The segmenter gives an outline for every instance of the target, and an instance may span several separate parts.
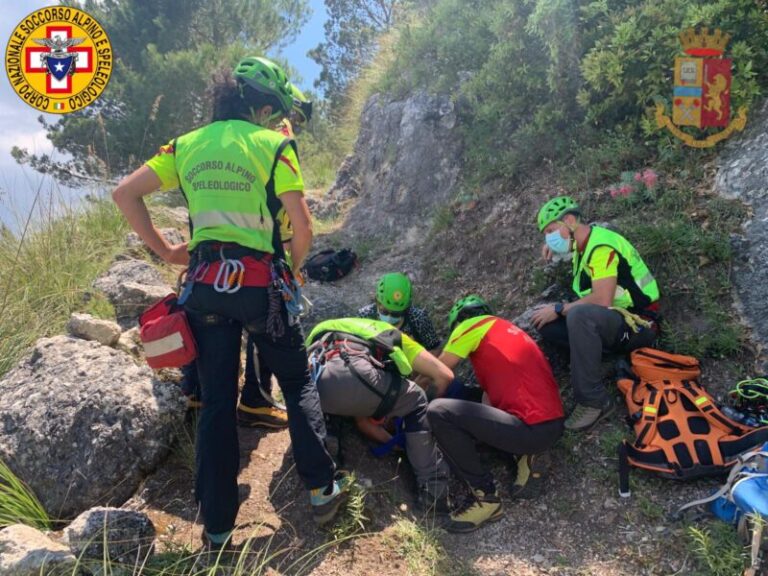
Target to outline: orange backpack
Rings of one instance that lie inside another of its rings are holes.
[[[689,479],[725,473],[736,461],[740,454],[768,440],[768,427],[750,428],[723,415],[711,396],[698,384],[701,373],[698,360],[693,357],[673,354],[650,348],[641,348],[631,352],[631,371],[616,383],[624,395],[629,414],[629,419],[635,430],[636,438],[634,442],[623,441],[619,447],[620,491],[621,495],[629,495],[629,465],[657,472],[664,477],[675,479]]]

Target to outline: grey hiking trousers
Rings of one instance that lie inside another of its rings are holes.
[[[600,365],[604,351],[621,353],[625,353],[640,347],[651,346],[656,338],[656,333],[653,329],[643,328],[637,333],[632,332],[626,325],[621,314],[602,306],[591,304],[582,304],[572,307],[566,316],[543,326],[539,331],[542,337],[556,345],[570,349],[571,382],[575,400],[578,404],[601,409],[610,401],[610,397],[601,380]]]
[[[456,473],[473,487],[485,490],[493,486],[493,478],[491,474],[477,450],[478,442],[488,445],[501,451],[515,456],[538,454],[551,448],[563,434],[564,417],[532,425],[527,424],[512,414],[488,405],[470,401],[444,398],[438,398],[429,403],[428,418],[437,441]]]
[[[402,417],[405,425],[406,453],[413,469],[420,489],[426,489],[431,496],[441,497],[447,488],[449,476],[449,468],[431,433],[426,415],[428,402],[424,391],[413,382],[404,379],[400,393],[388,415]],[[380,397],[363,384],[338,355],[328,360],[317,384],[322,410],[327,414],[355,417],[371,417],[381,402]],[[350,361],[361,376],[381,393],[386,391],[395,376],[372,365],[365,356],[351,356]]]

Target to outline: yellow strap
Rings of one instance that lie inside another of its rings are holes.
[[[636,314],[634,314],[623,308],[617,307],[611,307],[608,309],[616,311],[621,314],[626,323],[634,333],[638,333],[642,327],[647,328],[651,328],[652,323]]]
[[[656,414],[658,411],[656,407],[648,405],[649,406],[644,406],[643,410],[646,412],[653,414]]]
[[[708,402],[708,398],[703,396],[699,396],[699,397],[694,400],[696,401],[694,401],[697,406],[700,406],[705,403]]]

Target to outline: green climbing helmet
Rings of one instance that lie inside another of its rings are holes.
[[[579,207],[575,200],[568,196],[561,196],[550,199],[540,209],[538,213],[537,220],[539,231],[542,232],[551,223],[559,219],[566,214],[579,211]]]
[[[465,318],[487,314],[493,314],[490,307],[479,295],[471,294],[457,301],[451,309],[448,316],[449,331],[452,331],[459,320],[459,317],[463,311],[471,311],[475,313],[465,316]]]
[[[392,312],[404,312],[410,305],[411,301],[412,289],[410,280],[405,274],[399,273],[389,273],[382,276],[377,284],[376,297],[377,303]]]
[[[289,91],[291,92],[293,101],[292,104],[292,112],[296,115],[296,119],[301,124],[309,122],[312,116],[312,102],[306,98],[302,91],[298,89],[295,85],[288,81]]]
[[[242,59],[236,66],[234,70],[234,75],[237,80],[249,86],[258,92],[269,95],[274,96],[280,104],[280,111],[284,114],[289,114],[293,106],[293,95],[290,90],[290,84],[285,73],[282,68],[267,58],[250,56]]]

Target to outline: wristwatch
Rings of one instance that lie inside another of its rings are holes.
[[[564,307],[564,303],[560,302],[554,305],[554,310],[558,317],[563,317]]]

